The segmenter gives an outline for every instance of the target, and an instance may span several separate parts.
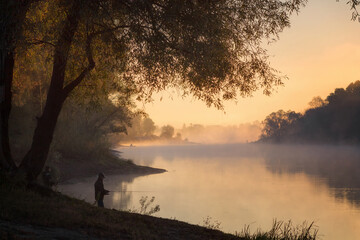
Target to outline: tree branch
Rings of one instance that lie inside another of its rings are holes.
[[[115,110],[108,115],[98,124],[95,123],[94,130],[100,129],[99,128],[101,127],[111,119],[111,117],[121,110],[120,108],[116,108]],[[95,134],[96,131],[94,131]]]
[[[66,96],[77,86],[78,86],[85,77],[95,66],[95,62],[94,62],[91,48],[91,44],[92,40],[95,35],[93,34],[89,34],[86,41],[86,53],[89,64],[88,65],[79,75],[79,76],[63,88],[65,96]]]
[[[55,47],[55,44],[52,43],[44,40],[35,39],[31,42],[28,43],[31,44],[38,45],[42,44],[46,44],[49,45],[53,47]]]
[[[183,48],[180,48],[168,38],[165,34],[161,32],[161,23],[160,25],[156,24],[156,20],[153,13],[153,8],[151,4],[164,8],[162,5],[158,5],[158,4],[154,2],[150,3],[146,2],[146,8],[150,17],[152,27],[151,27],[142,26],[140,27],[147,28],[154,31],[155,34],[161,38],[164,43],[165,44],[170,48],[177,51],[180,51],[186,54],[191,54],[191,52]]]
[[[74,88],[78,86],[85,77],[95,66],[95,62],[93,58],[91,47],[91,43],[93,39],[95,36],[110,32],[113,32],[119,29],[125,28],[129,28],[131,26],[127,25],[120,25],[113,28],[106,29],[95,32],[87,36],[86,45],[86,53],[89,64],[88,65],[79,75],[77,78],[76,78],[63,88],[65,96],[67,96]]]
[[[94,38],[97,34],[98,35],[106,33],[113,32],[120,29],[125,28],[130,28],[130,25],[121,25],[111,28],[106,29],[98,31],[93,33],[92,35]]]

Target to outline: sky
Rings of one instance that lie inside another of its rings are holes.
[[[176,89],[170,89],[153,95],[154,102],[148,103],[138,103],[139,107],[147,112],[158,126],[169,124],[180,129],[184,124],[223,125],[236,125],[249,122],[262,121],[267,115],[280,109],[301,112],[305,110],[313,97],[319,96],[324,98],[336,88],[344,88],[350,83],[360,79],[360,22],[351,20],[350,6],[346,4],[347,0],[309,0],[306,6],[301,9],[300,13],[291,17],[291,27],[286,29],[281,33],[278,41],[266,47],[270,56],[270,61],[272,66],[288,77],[284,82],[284,86],[279,87],[271,96],[264,96],[261,90],[254,93],[252,97],[240,98],[236,101],[225,102],[225,111],[218,110],[213,107],[208,108],[205,103],[190,97],[183,99],[178,95]]]

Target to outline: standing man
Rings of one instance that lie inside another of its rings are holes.
[[[104,207],[104,205],[103,201],[104,195],[108,195],[109,193],[109,191],[105,189],[104,190],[103,180],[105,177],[103,173],[99,173],[98,178],[94,185],[95,189],[95,199],[98,205],[98,207]]]

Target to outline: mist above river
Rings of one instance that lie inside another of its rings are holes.
[[[118,148],[123,152],[120,156],[131,159],[138,164],[168,169],[166,173],[140,177],[132,176],[125,179],[122,175],[107,176],[104,183],[106,188],[116,191],[105,199],[105,206],[123,210],[137,208],[139,199],[143,196],[155,196],[155,203],[160,205],[160,211],[156,216],[176,219],[201,225],[208,216],[221,223],[221,229],[227,232],[240,231],[245,224],[249,224],[253,232],[259,227],[265,230],[269,228],[274,218],[285,221],[290,220],[295,224],[300,224],[304,221],[315,222],[325,239],[353,239],[360,234],[360,165],[360,151],[357,147],[347,146],[264,145],[254,144],[225,144],[219,145],[157,146]],[[80,183],[74,183],[70,186],[61,186],[67,194],[83,192],[88,188],[89,202],[93,202],[93,182],[97,180],[95,176]],[[82,198],[88,199],[84,194]]]

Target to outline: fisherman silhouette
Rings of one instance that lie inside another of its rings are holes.
[[[103,180],[105,177],[103,173],[99,173],[98,178],[94,185],[95,189],[95,199],[97,203],[98,207],[104,207],[104,203],[103,202],[104,196],[109,194],[110,191],[104,189]]]

